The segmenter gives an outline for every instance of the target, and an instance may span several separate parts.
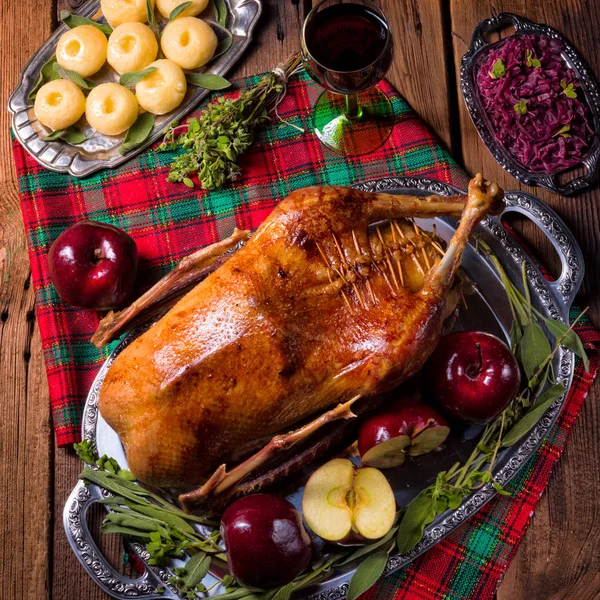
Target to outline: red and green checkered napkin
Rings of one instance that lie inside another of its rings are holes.
[[[147,288],[186,255],[228,235],[235,225],[246,230],[257,227],[279,200],[298,187],[320,184],[346,185],[388,175],[430,177],[465,188],[467,178],[401,96],[386,81],[380,84],[391,100],[397,119],[394,131],[383,147],[371,154],[355,158],[338,156],[321,145],[311,129],[310,110],[322,90],[303,73],[289,83],[288,92],[277,111],[283,120],[297,127],[276,120],[260,133],[253,148],[242,158],[243,177],[225,189],[208,192],[165,181],[173,152],[158,153],[155,146],[116,170],[107,170],[82,180],[48,171],[38,165],[15,140],[13,146],[36,299],[36,308],[49,384],[53,418],[59,446],[79,440],[81,411],[91,382],[114,346],[98,351],[89,341],[98,324],[100,314],[71,307],[60,300],[49,279],[47,254],[52,241],[67,227],[83,218],[104,221],[128,231],[136,241],[140,255],[139,290]],[[368,595],[423,599],[446,598],[491,598],[501,576],[522,537],[532,511],[548,479],[593,378],[579,371],[569,401],[550,437],[511,486],[514,496],[493,501],[473,519],[411,566],[379,583]],[[588,324],[577,328],[590,344],[598,342],[598,333]],[[240,87],[257,83],[258,76],[239,82]]]

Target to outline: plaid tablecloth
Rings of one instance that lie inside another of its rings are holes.
[[[93,379],[114,345],[99,351],[88,341],[98,325],[99,313],[73,308],[60,300],[49,279],[47,255],[51,243],[67,226],[86,218],[110,223],[128,231],[136,241],[140,254],[139,290],[143,290],[172,268],[182,257],[229,234],[235,225],[249,230],[258,226],[279,200],[298,187],[320,184],[346,185],[387,175],[428,177],[464,187],[468,179],[402,97],[386,81],[380,85],[390,98],[398,121],[391,136],[383,147],[370,155],[353,158],[342,157],[327,150],[315,139],[310,120],[310,108],[322,90],[302,73],[290,83],[288,93],[278,110],[281,117],[305,132],[276,120],[259,134],[255,146],[242,160],[243,175],[236,183],[223,190],[208,192],[166,182],[168,167],[174,156],[172,152],[158,153],[155,146],[116,170],[107,170],[81,180],[42,169],[15,140],[13,146],[24,222],[28,241],[37,314],[47,372],[57,443],[62,446],[79,440],[82,405]],[[534,507],[548,481],[551,469],[561,452],[594,376],[582,373],[580,366],[564,412],[542,448],[511,484],[512,497],[495,499],[478,515],[412,565],[380,582],[367,596],[431,600],[442,598],[491,598],[527,526]],[[599,342],[598,332],[585,322],[577,328],[590,347]],[[238,82],[238,86],[256,84],[258,76]],[[594,375],[599,365],[596,354],[591,355]]]

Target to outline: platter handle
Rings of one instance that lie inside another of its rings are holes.
[[[92,505],[103,497],[98,487],[94,485],[86,485],[80,480],[71,493],[65,505],[63,516],[64,527],[68,541],[76,556],[85,570],[100,588],[114,598],[119,599],[143,598],[149,600],[156,599],[177,598],[171,591],[168,586],[163,584],[155,573],[148,569],[142,576],[136,579],[129,578],[119,573],[111,566],[98,548],[94,541],[87,525],[86,518],[87,511]]]
[[[585,270],[584,259],[582,251],[574,236],[559,215],[547,205],[531,195],[523,192],[505,192],[506,207],[502,215],[512,212],[520,213],[535,223],[551,242],[559,257],[561,264],[561,273],[557,279],[548,283],[557,301],[564,310],[565,317],[568,317],[568,312],[583,281]]]

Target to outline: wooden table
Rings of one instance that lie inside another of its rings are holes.
[[[105,597],[86,575],[67,545],[62,526],[62,508],[82,465],[70,450],[56,448],[50,418],[47,385],[34,309],[34,298],[9,139],[9,114],[2,109],[0,159],[0,451],[1,462],[0,489],[9,490],[0,504],[1,558],[0,598],[15,600],[95,600]],[[507,188],[524,188],[498,166],[480,141],[457,88],[459,62],[476,23],[498,11],[511,11],[558,28],[577,46],[600,79],[600,2],[596,0],[471,0],[381,0],[393,28],[396,47],[395,60],[388,77],[470,173],[481,171]],[[598,486],[600,482],[600,390],[598,383],[589,395],[566,450],[537,509],[531,525],[499,589],[499,600],[600,599],[600,509]],[[56,25],[57,8],[52,0],[1,0],[0,71],[3,107],[17,82],[21,68]],[[310,0],[264,0],[264,14],[256,32],[256,41],[233,75],[244,75],[263,71],[298,49],[301,23],[311,4]],[[600,188],[569,200],[535,188],[531,190],[558,211],[574,232],[585,253],[588,274],[579,303],[590,306],[590,317],[600,324]],[[526,224],[516,224],[550,268],[556,268],[557,258],[544,237]],[[108,554],[118,557],[118,543],[114,539],[102,542]]]

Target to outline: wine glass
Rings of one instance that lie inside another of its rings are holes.
[[[302,33],[302,57],[305,68],[311,78],[326,89],[319,97],[313,109],[313,123],[316,134],[322,143],[337,153],[348,156],[356,156],[374,151],[386,141],[392,130],[394,118],[392,107],[388,98],[376,85],[384,76],[391,64],[393,55],[393,41],[389,25],[383,12],[373,0],[323,0],[310,11],[305,20]]]

